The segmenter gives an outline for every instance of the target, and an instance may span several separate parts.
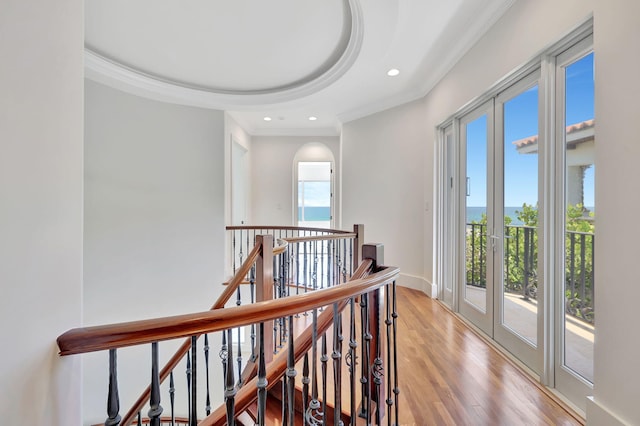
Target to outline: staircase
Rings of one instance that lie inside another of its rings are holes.
[[[359,224],[352,232],[307,228],[281,227],[227,227],[232,248],[231,258],[235,273],[210,311],[172,317],[69,330],[57,339],[61,356],[107,350],[109,354],[109,380],[105,425],[282,425],[339,425],[398,424],[398,390],[397,384],[395,280],[399,272],[397,268],[383,266],[383,246],[362,244],[363,227]],[[117,352],[121,347],[151,344],[151,383],[121,417],[117,375]],[[158,343],[177,338],[187,338],[162,369],[158,361]],[[176,366],[186,362],[186,407],[176,407]],[[220,342],[220,364],[210,361],[210,342]],[[211,402],[212,390],[223,389],[223,403],[213,408]],[[207,397],[203,408],[200,404],[204,391]]]

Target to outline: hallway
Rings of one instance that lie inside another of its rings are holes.
[[[399,338],[400,400],[400,416],[402,425],[577,425],[585,423],[566,411],[493,347],[489,345],[440,303],[415,290],[398,287]]]

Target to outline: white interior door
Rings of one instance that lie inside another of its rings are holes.
[[[249,170],[247,162],[247,149],[235,140],[232,140],[231,167],[231,215],[232,225],[241,225],[247,223],[247,209],[249,192],[248,187],[249,178],[248,173]]]

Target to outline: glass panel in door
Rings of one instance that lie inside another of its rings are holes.
[[[593,383],[593,359],[595,314],[594,291],[594,267],[595,254],[594,250],[596,206],[594,188],[595,158],[594,83],[594,54],[590,53],[565,66],[565,109],[564,113],[565,131],[565,169],[565,217],[564,318],[564,337],[563,364],[572,371],[588,381]]]
[[[502,208],[504,224],[502,247],[502,260],[503,266],[500,298],[500,321],[503,326],[533,346],[537,346],[538,332],[538,208],[538,85],[535,84],[503,103],[503,185]]]
[[[486,114],[466,124],[466,172],[465,247],[465,275],[464,300],[485,314],[487,309],[487,297],[486,293],[487,281],[487,181],[488,142],[487,137],[487,116]]]

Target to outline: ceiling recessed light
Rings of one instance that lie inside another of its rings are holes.
[[[314,116],[310,116],[308,119],[311,121],[316,121],[317,119],[318,118]]]
[[[393,77],[399,75],[400,71],[398,69],[392,68],[387,73],[387,75]]]
[[[272,119],[271,117],[267,116],[266,116],[262,119],[265,121],[271,121]]]

